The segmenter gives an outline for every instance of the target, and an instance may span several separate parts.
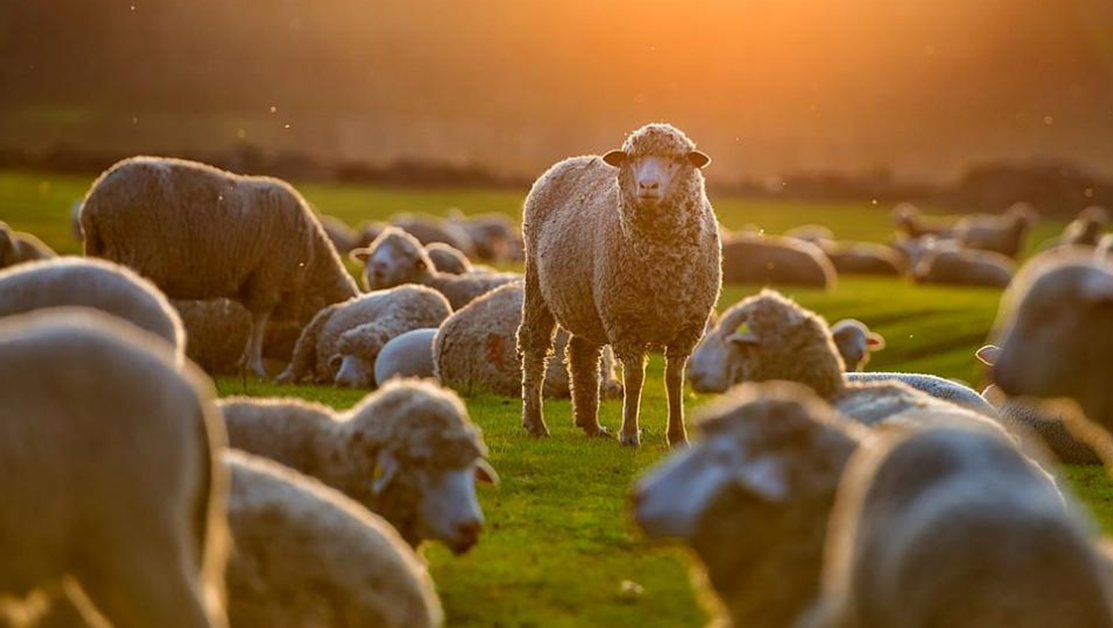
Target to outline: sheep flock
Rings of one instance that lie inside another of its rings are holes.
[[[905,202],[891,211],[895,232],[888,244],[839,238],[825,225],[805,224],[779,235],[721,225],[707,188],[712,159],[676,126],[653,122],[633,131],[604,153],[565,158],[540,175],[523,201],[520,224],[501,213],[396,214],[387,221],[349,225],[312,207],[292,185],[276,178],[241,175],[184,159],[138,156],[116,163],[95,180],[73,214],[84,256],[58,256],[35,235],[0,225],[0,626],[228,627],[453,626],[452,604],[476,566],[473,550],[495,535],[530,537],[531,508],[562,510],[564,534],[578,534],[576,505],[545,503],[540,487],[559,447],[583,449],[582,465],[628,459],[638,448],[661,453],[628,487],[610,522],[639,536],[625,551],[649,551],[658,542],[690,549],[691,583],[715,625],[745,627],[1113,626],[1113,553],[1061,473],[1062,465],[1113,466],[1113,239],[1106,210],[1087,206],[1053,241],[1032,242],[1037,210],[1020,202],[998,214],[930,215]],[[835,291],[840,278],[859,275],[1002,291],[997,321],[971,361],[986,364],[985,388],[920,372],[870,371],[870,355],[903,342],[876,332],[889,321],[869,310],[832,322],[777,290],[780,286]],[[514,437],[484,438],[492,413],[503,406],[522,422]],[[643,394],[651,354],[663,355],[664,402]],[[318,403],[309,386],[331,395],[359,391],[353,407]],[[724,282],[758,287],[737,303],[722,303]],[[662,403],[663,426],[640,421],[648,403]],[[619,589],[628,603],[646,592],[625,581]],[[452,569],[430,569],[429,552],[453,562]],[[499,470],[508,449],[531,453]]]

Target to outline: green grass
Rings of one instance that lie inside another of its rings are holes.
[[[572,428],[568,401],[547,402],[546,417],[554,436],[542,442],[527,438],[519,425],[518,401],[482,395],[465,399],[472,419],[483,428],[494,465],[504,480],[499,488],[482,487],[480,497],[489,521],[484,541],[465,557],[454,557],[437,545],[424,549],[452,626],[538,627],[605,626],[673,627],[702,625],[707,620],[688,584],[689,557],[680,547],[648,545],[635,531],[625,508],[628,488],[640,472],[664,455],[665,400],[660,357],[651,359],[642,407],[643,447],[636,451],[619,448],[615,442],[587,439]],[[995,317],[999,293],[989,289],[919,287],[896,279],[842,278],[832,293],[802,289],[785,291],[832,321],[853,315],[887,336],[888,348],[875,356],[870,369],[929,372],[978,384],[983,379],[972,353],[984,340]],[[320,209],[352,224],[402,211],[444,212],[454,206],[466,212],[499,211],[517,216],[523,194],[516,192],[472,190],[426,191],[309,184],[297,186]],[[92,178],[32,173],[0,173],[0,218],[21,230],[34,232],[59,251],[76,254],[81,248],[72,238],[68,219],[71,203],[83,195]],[[756,223],[772,233],[810,222],[829,225],[843,238],[884,241],[891,231],[887,209],[868,203],[833,205],[716,198],[716,210],[729,228]],[[284,387],[220,377],[216,383],[220,394],[300,396],[342,408],[361,398],[361,392],[314,386]],[[1064,474],[1107,531],[1113,531],[1113,487],[1101,468],[1067,468]],[[613,400],[602,405],[602,423],[617,429],[621,404]],[[755,291],[754,287],[725,286],[722,308]],[[1062,223],[1043,222],[1035,235],[1038,243],[1060,231]],[[624,580],[643,586],[642,595],[623,593]],[[709,397],[689,395],[686,405],[691,411]]]

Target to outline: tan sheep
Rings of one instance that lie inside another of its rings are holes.
[[[837,273],[831,262],[817,245],[790,237],[765,235],[756,233],[735,232],[722,241],[722,280],[729,283],[743,283],[767,285],[797,285],[810,286],[832,290],[837,284]]]
[[[842,358],[847,371],[862,371],[869,361],[871,353],[879,351],[885,348],[885,338],[872,330],[864,323],[856,319],[843,319],[831,326],[831,333],[839,353]]]
[[[1000,287],[1006,287],[1013,278],[1014,264],[1011,259],[1004,255],[996,252],[941,245],[929,247],[912,270],[912,278],[918,283]]]
[[[438,243],[446,244],[462,252],[466,256],[471,257],[475,255],[475,250],[471,239],[466,230],[452,222],[439,217],[417,214],[402,214],[392,217],[391,224],[396,227],[412,235],[423,245]]]
[[[21,263],[48,259],[56,257],[56,253],[48,246],[32,234],[23,232],[17,232],[13,230],[4,222],[0,220],[0,270]]]
[[[473,266],[462,252],[447,244],[439,243],[432,243],[424,246],[425,250],[433,264],[434,269],[441,273],[456,275],[468,274],[473,271]]]
[[[924,221],[920,210],[915,206],[909,203],[901,203],[892,210],[892,218],[898,232],[903,234],[913,239],[917,239],[927,236],[932,236],[946,239],[954,237],[954,226],[956,219],[951,217],[941,218],[936,218],[931,222]]]
[[[954,225],[954,237],[966,248],[993,252],[1015,259],[1025,250],[1029,234],[1039,215],[1031,206],[1024,203],[1018,203],[1007,209],[1001,216],[982,214],[961,217]]]
[[[472,215],[466,215],[454,210],[449,217],[449,221],[463,228],[471,239],[474,246],[477,258],[486,261],[507,261],[512,259],[512,249],[516,241],[520,243],[521,237],[516,227],[507,215],[496,213],[491,213]]]

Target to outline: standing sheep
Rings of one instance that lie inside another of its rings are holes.
[[[603,345],[610,344],[624,369],[624,405],[620,443],[636,446],[640,441],[638,419],[647,350],[664,346],[666,358],[665,380],[668,397],[668,442],[674,445],[686,443],[682,398],[685,365],[700,336],[721,288],[721,261],[718,222],[705,192],[702,170],[710,161],[683,132],[667,124],[648,124],[629,135],[621,148],[605,155],[574,157],[556,164],[536,181],[524,204],[524,235],[526,243],[524,306],[517,342],[523,358],[523,424],[532,435],[548,435],[542,412],[542,389],[556,325],[568,331],[574,422],[588,434],[606,434],[598,419],[599,357]]]
[[[1024,203],[1018,203],[1007,209],[1002,216],[979,214],[965,216],[957,221],[954,228],[954,236],[965,248],[994,252],[1015,259],[1024,251],[1029,234],[1038,217],[1036,211],[1030,206]]]
[[[25,264],[0,272],[0,318],[47,308],[72,306],[96,309],[124,320],[166,341],[180,358],[185,348],[186,339],[179,316],[156,287],[127,268],[99,260],[67,257],[47,261]]]
[[[427,252],[415,237],[397,228],[390,227],[384,230],[369,247],[352,251],[352,257],[365,265],[362,276],[365,287],[370,291],[385,289],[408,283],[426,285],[444,294],[454,310],[461,308],[474,299],[499,286],[521,279],[518,275],[507,273],[453,275],[437,271]]]
[[[920,210],[915,206],[909,203],[901,203],[895,207],[892,213],[892,218],[898,232],[904,234],[913,239],[917,239],[927,236],[931,236],[948,239],[954,237],[954,228],[955,218],[936,219],[933,223],[926,223],[923,219]]]
[[[6,223],[0,221],[0,269],[26,262],[49,259],[57,256],[53,250],[40,240],[31,234],[13,231]]]
[[[475,480],[497,483],[498,477],[485,459],[487,451],[479,429],[469,420],[465,407],[456,395],[431,383],[414,380],[393,380],[345,413],[337,415],[324,406],[292,400],[227,399],[221,403],[231,446],[278,462],[330,485],[389,521],[407,542],[416,547],[425,539],[440,539],[455,552],[463,553],[478,542],[483,525],[483,515],[476,497]]]
[[[423,286],[405,285],[388,290],[377,291],[345,302],[329,306],[320,312],[303,331],[297,343],[291,363],[278,379],[279,383],[296,383],[310,376],[317,383],[334,382],[339,385],[354,387],[371,387],[374,383],[374,367],[376,359],[383,346],[392,338],[410,330],[438,326],[452,311],[441,293]]]
[[[879,334],[871,331],[866,324],[856,319],[846,319],[836,322],[831,328],[831,332],[838,351],[842,358],[847,371],[862,371],[868,362],[872,352],[880,351],[885,348],[885,338]]]
[[[282,626],[352,628],[370,626],[385,628],[431,628],[442,625],[444,615],[426,566],[388,523],[333,489],[269,460],[233,451],[223,457],[232,477],[227,514],[236,547],[228,566],[228,611],[231,628],[277,627]]]
[[[796,285],[811,286],[826,289],[833,289],[837,282],[837,273],[831,262],[817,245],[793,238],[780,236],[769,236],[757,233],[736,232],[725,238],[722,244],[722,269],[723,281],[730,283],[747,283],[767,285]]]
[[[224,444],[223,431],[213,408],[211,388],[193,368],[181,366],[168,348],[150,334],[107,315],[87,309],[66,308],[5,319],[0,326],[0,490],[4,504],[0,511],[0,597],[17,598],[72,577],[95,610],[119,628],[156,626],[200,628],[226,625],[222,597],[227,533],[225,517],[226,473],[213,456]]]
[[[264,332],[275,307],[297,311],[304,321],[326,306],[355,296],[359,292],[310,207],[290,185],[273,178],[240,176],[195,162],[167,158],[137,157],[118,162],[94,182],[83,204],[81,218],[86,254],[127,265],[152,281],[173,299],[198,299],[231,298],[243,304],[252,315],[251,335],[244,349],[244,364],[260,377],[266,377],[262,359]]]

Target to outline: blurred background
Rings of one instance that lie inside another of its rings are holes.
[[[428,184],[524,185],[560,157],[612,149],[629,130],[647,121],[668,120],[684,128],[715,160],[712,183],[748,194],[831,197],[916,198],[946,196],[950,206],[1002,205],[1022,197],[1044,208],[1075,212],[1081,204],[1113,199],[1113,7],[1113,0],[420,0],[4,0],[0,5],[0,165],[96,171],[122,156],[145,152],[197,157],[236,169],[310,179],[348,179]]]

